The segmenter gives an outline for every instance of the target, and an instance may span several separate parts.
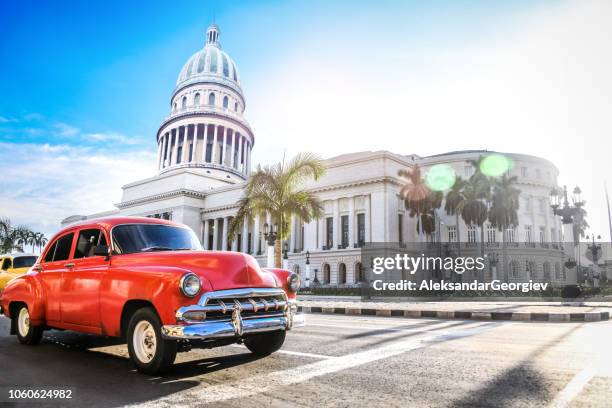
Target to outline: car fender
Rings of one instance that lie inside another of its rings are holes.
[[[17,277],[8,282],[2,293],[2,297],[0,302],[5,316],[10,317],[10,305],[14,302],[23,302],[27,305],[31,320],[33,325],[40,325],[45,323],[45,298],[37,271],[28,273]]]
[[[296,293],[292,292],[289,288],[288,281],[288,277],[295,273],[289,270],[278,268],[262,268],[263,270],[268,272],[272,274],[275,278],[278,286],[282,288],[286,292],[288,299],[296,299]]]

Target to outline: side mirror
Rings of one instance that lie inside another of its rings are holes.
[[[109,255],[109,247],[106,245],[99,245],[94,247],[93,254],[95,256],[103,256],[108,257]]]

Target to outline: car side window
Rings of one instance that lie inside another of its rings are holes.
[[[45,262],[52,262],[53,260],[53,259],[57,245],[57,241],[55,241],[49,248],[45,256],[44,261]]]
[[[6,271],[11,268],[11,259],[9,258],[5,258],[2,262],[2,264],[1,269],[5,271]]]
[[[70,233],[60,237],[57,241],[54,255],[53,258],[53,262],[58,261],[67,260],[69,257],[73,239],[75,233]]]
[[[94,249],[98,246],[103,245],[107,245],[106,238],[103,232],[99,229],[87,229],[79,232],[77,243],[75,250],[74,257],[76,259],[94,256]]]

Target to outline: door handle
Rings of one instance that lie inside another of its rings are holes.
[[[72,268],[76,265],[73,263],[68,263],[63,266],[66,268]]]

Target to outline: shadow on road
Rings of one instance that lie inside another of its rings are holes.
[[[259,358],[250,353],[205,358],[176,364],[170,372],[160,377],[145,376],[137,372],[129,359],[125,356],[115,354],[119,348],[113,350],[113,354],[106,347],[114,346],[122,343],[116,339],[70,332],[62,332],[54,331],[46,332],[43,340],[39,346],[24,346],[18,343],[16,337],[8,335],[8,325],[0,319],[0,364],[2,371],[0,378],[0,387],[22,388],[72,388],[74,396],[71,406],[94,406],[113,407],[142,402],[159,398],[201,385],[194,377],[255,361]],[[47,404],[37,402],[35,407],[42,407]],[[31,406],[31,402],[15,406]],[[59,406],[57,401],[47,406]],[[60,405],[68,405],[63,400]]]
[[[526,405],[532,406],[526,403],[528,401],[532,404],[544,405],[554,397],[549,387],[550,382],[543,374],[534,368],[534,361],[537,356],[566,339],[583,326],[582,324],[572,328],[549,342],[539,347],[519,363],[488,382],[482,387],[470,393],[466,398],[453,402],[452,407],[468,408],[484,406],[489,407],[510,407]]]

